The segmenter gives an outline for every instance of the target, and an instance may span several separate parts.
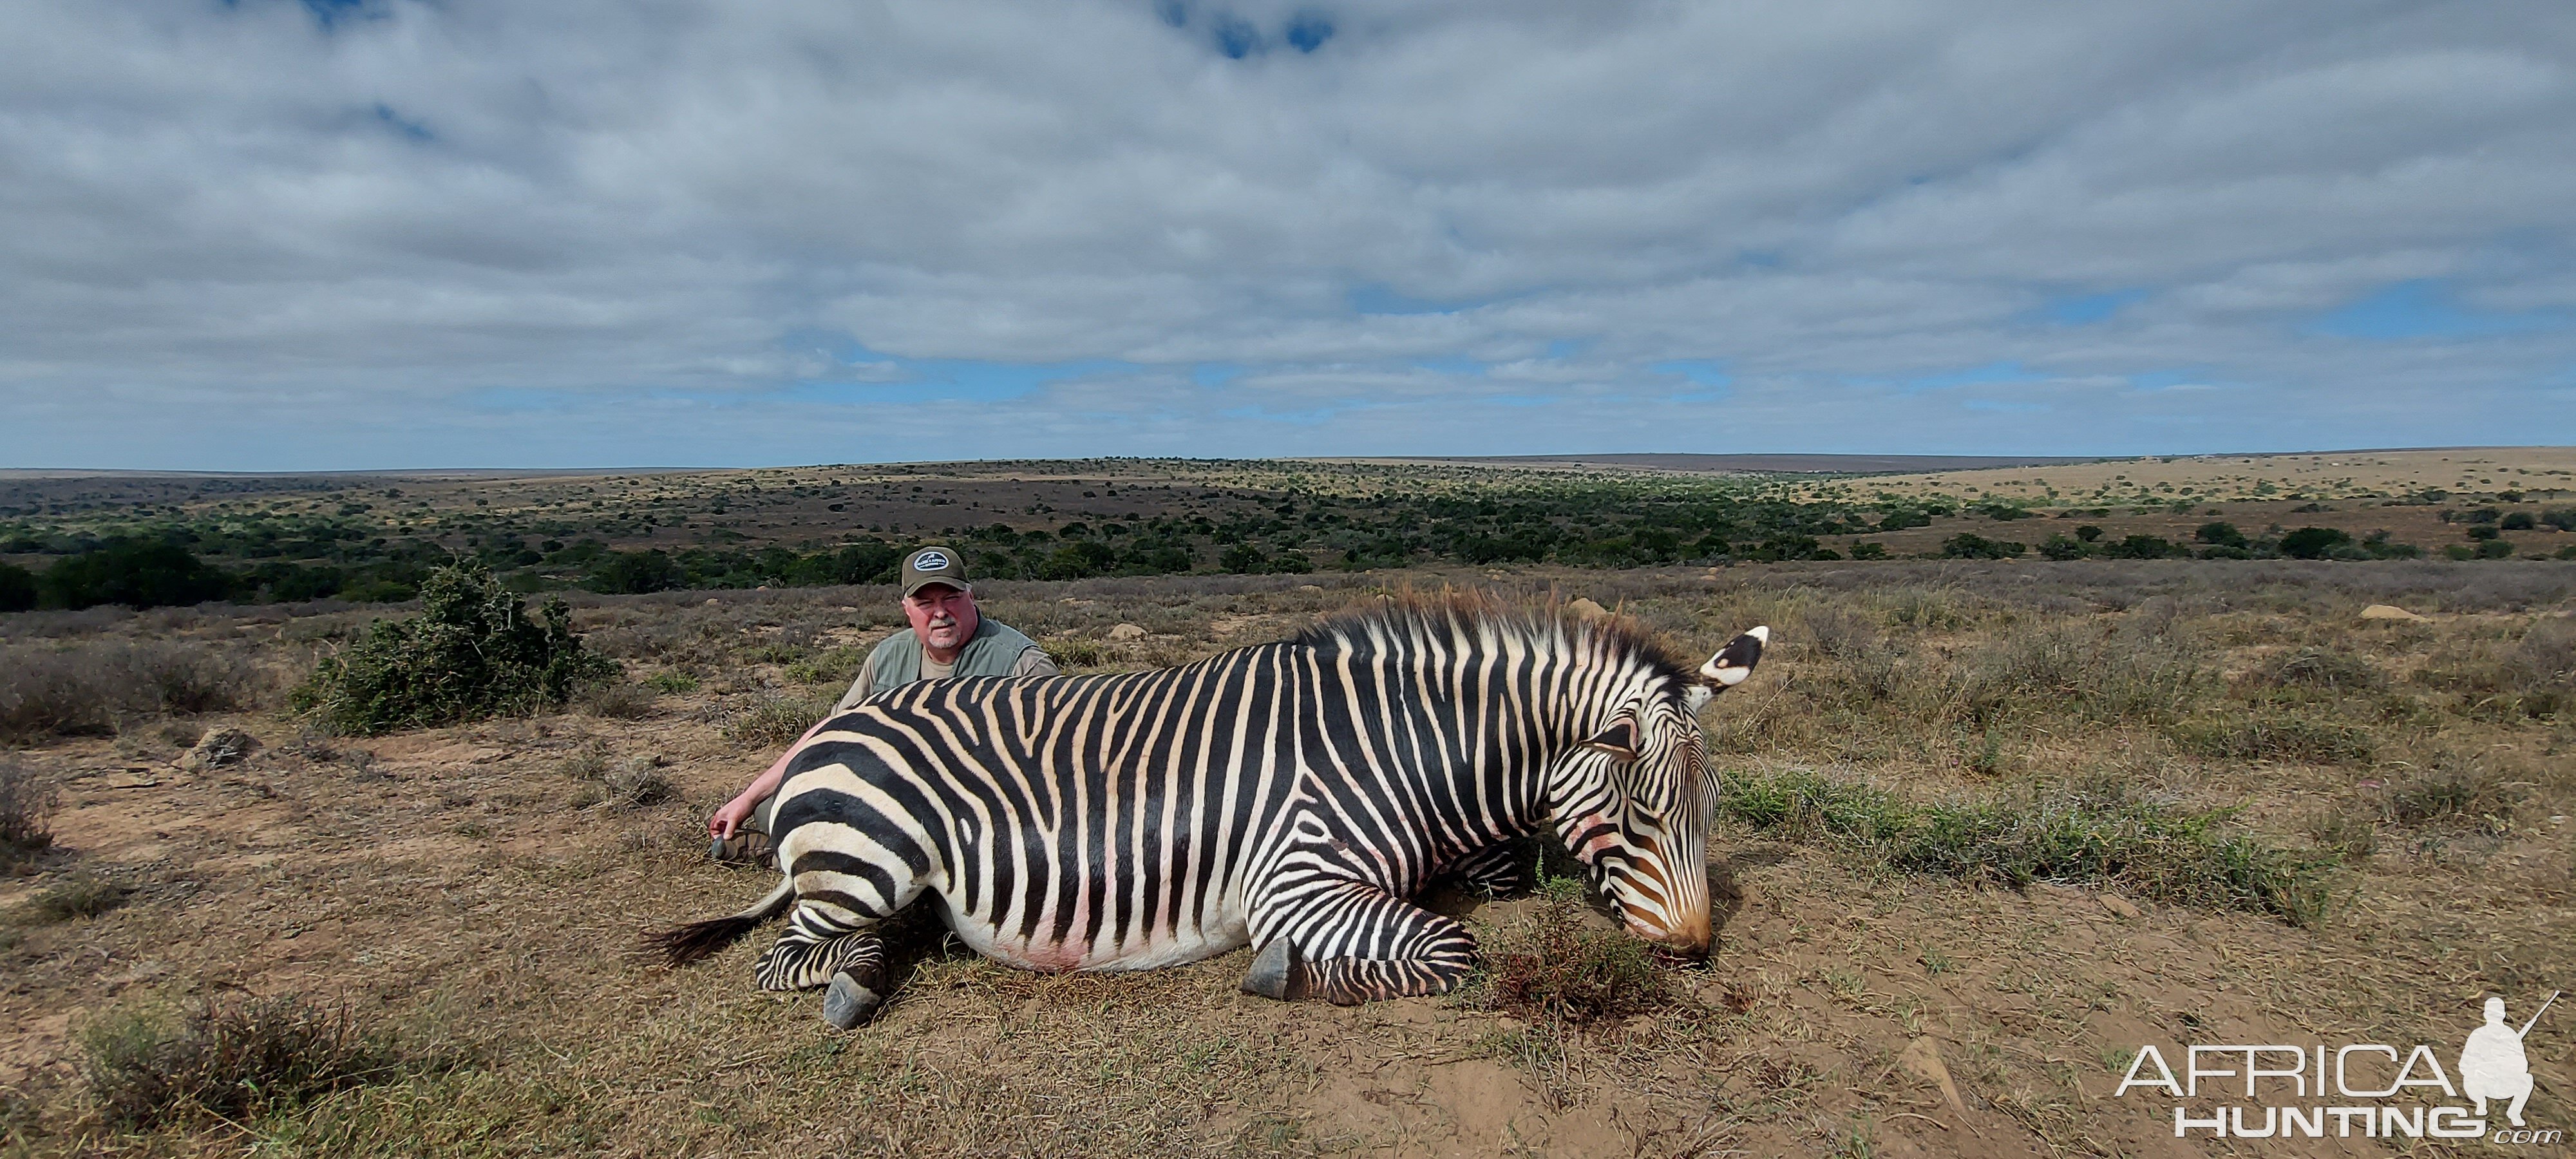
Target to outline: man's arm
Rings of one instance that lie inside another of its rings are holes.
[[[1024,650],[1016,660],[1011,675],[1016,678],[1021,677],[1061,675],[1061,671],[1055,660],[1040,647],[1033,645]]]
[[[718,809],[710,818],[709,826],[711,833],[720,838],[730,838],[753,813],[760,803],[776,793],[791,755],[831,719],[828,715],[809,729],[741,792]]]

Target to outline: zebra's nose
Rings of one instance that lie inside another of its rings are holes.
[[[1671,927],[1642,919],[1631,913],[1628,923],[1631,932],[1643,939],[1652,942],[1664,951],[1695,958],[1706,957],[1713,942],[1713,932],[1707,915],[1703,913]]]

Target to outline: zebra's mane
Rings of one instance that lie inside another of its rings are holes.
[[[1571,614],[1561,603],[1515,602],[1487,592],[1445,590],[1436,594],[1402,593],[1324,616],[1292,638],[1290,643],[1332,653],[1361,654],[1376,651],[1381,641],[1444,638],[1471,649],[1482,631],[1516,636],[1542,647],[1555,640],[1597,643],[1615,660],[1640,664],[1680,685],[1697,680],[1691,669],[1645,626],[1626,616],[1582,617]]]

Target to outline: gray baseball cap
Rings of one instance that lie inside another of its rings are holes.
[[[935,546],[919,549],[906,558],[901,571],[902,593],[907,598],[926,585],[943,584],[968,593],[972,590],[966,576],[962,554],[949,547]]]

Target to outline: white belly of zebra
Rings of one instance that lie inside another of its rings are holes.
[[[949,923],[958,938],[979,954],[1019,968],[1042,972],[1147,970],[1211,957],[1249,944],[1249,933],[1243,913],[1226,912],[1209,924],[1190,923],[1177,930],[1148,932],[1142,939],[1132,934],[1123,944],[1104,931],[1093,941],[1023,938],[1016,928],[1005,932],[983,915],[963,914],[949,910]],[[1041,920],[1040,930],[1051,930],[1054,922]]]

